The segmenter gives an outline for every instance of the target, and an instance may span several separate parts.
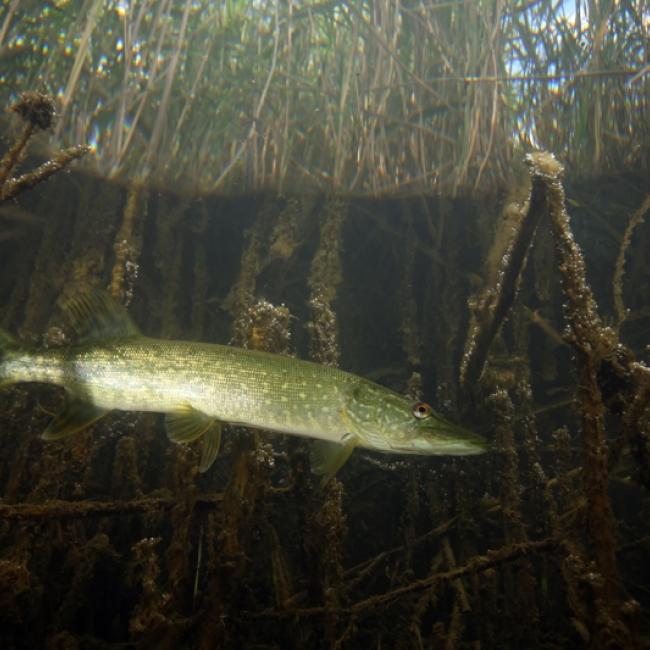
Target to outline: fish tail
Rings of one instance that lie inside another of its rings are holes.
[[[0,388],[15,383],[15,380],[8,375],[6,367],[7,366],[6,361],[9,351],[18,347],[17,341],[7,332],[4,329],[0,328]]]

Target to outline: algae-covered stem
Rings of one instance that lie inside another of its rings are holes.
[[[623,297],[623,279],[625,271],[625,255],[632,239],[632,235],[636,227],[642,224],[646,214],[650,209],[650,194],[648,194],[639,207],[632,215],[624,232],[620,245],[614,271],[612,283],[614,303],[616,315],[616,330],[619,331],[622,324],[627,316],[627,311],[624,304]]]
[[[333,307],[342,278],[341,250],[343,225],[348,215],[348,204],[340,199],[329,198],[320,212],[320,233],[319,244],[313,256],[308,281],[310,292],[309,303],[311,318],[308,328],[310,339],[310,356],[312,360],[337,368],[340,355],[337,316]],[[310,561],[317,571],[321,599],[327,611],[324,623],[326,640],[330,647],[337,647],[348,630],[339,635],[339,628],[344,621],[340,621],[337,612],[347,600],[347,593],[343,567],[344,547],[343,543],[348,533],[346,516],[343,507],[345,491],[343,486],[335,477],[327,486],[314,514],[307,517],[306,533],[310,541]],[[337,460],[325,472],[332,473],[337,462],[344,462],[348,455],[344,453],[332,455]],[[328,458],[327,450],[323,457]]]
[[[34,170],[16,177],[11,176],[12,172],[25,155],[27,146],[32,137],[37,131],[50,129],[54,122],[56,113],[54,100],[49,96],[34,92],[24,92],[15,104],[9,109],[19,115],[26,123],[22,132],[0,162],[0,203],[13,199],[22,192],[33,187],[64,168],[71,162],[84,156],[91,150],[87,145],[78,145],[59,150],[51,159],[42,164]]]
[[[22,131],[5,155],[0,163],[0,189],[4,186],[13,168],[17,165],[24,153],[26,147],[29,141],[36,130],[36,126],[29,121],[24,127]],[[3,200],[7,200],[4,197],[5,192],[3,190],[2,195]]]
[[[561,547],[562,543],[552,537],[546,539],[517,543],[494,550],[489,550],[486,554],[474,556],[466,564],[446,571],[433,573],[425,578],[412,581],[405,585],[389,591],[368,597],[340,610],[339,614],[358,615],[388,604],[404,596],[416,593],[442,583],[455,581],[463,577],[479,573],[507,562],[513,561],[523,557],[547,553]],[[295,616],[324,616],[329,613],[326,607],[319,606],[281,610],[266,610],[256,613],[249,613],[250,618],[256,619],[273,618],[285,618]]]
[[[615,523],[608,494],[608,450],[605,426],[605,408],[598,380],[598,372],[604,359],[616,356],[618,344],[612,330],[604,327],[597,312],[597,306],[586,280],[584,260],[570,229],[561,179],[563,171],[561,164],[551,155],[543,152],[527,157],[533,176],[544,184],[551,218],[563,288],[568,300],[565,311],[570,330],[569,341],[576,351],[576,367],[578,375],[578,401],[581,414],[584,455],[583,466],[583,481],[587,503],[587,526],[590,549],[599,577],[590,581],[593,595],[594,634],[600,645],[606,645],[607,639],[617,638],[623,647],[636,647],[638,642],[622,617],[625,594],[616,559]]]
[[[515,300],[520,279],[532,241],[541,218],[546,208],[546,186],[539,177],[533,175],[532,186],[525,213],[522,209],[518,230],[503,257],[503,263],[496,286],[488,290],[481,299],[481,303],[476,315],[477,323],[469,335],[460,371],[460,384],[467,393],[475,385],[483,370],[491,344],[509,313]]]
[[[144,219],[142,212],[146,211],[148,192],[142,180],[136,180],[129,187],[126,204],[121,225],[113,246],[115,257],[111,275],[109,290],[110,295],[116,300],[128,307],[133,296],[133,283],[137,274],[138,260],[141,249],[141,225]]]

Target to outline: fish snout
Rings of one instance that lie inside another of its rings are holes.
[[[439,445],[440,451],[437,453],[452,455],[478,455],[489,451],[489,445],[487,441],[484,437],[457,425],[445,422],[443,426],[438,429]]]

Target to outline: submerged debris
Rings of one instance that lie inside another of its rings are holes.
[[[33,171],[17,177],[11,176],[12,172],[25,156],[27,145],[36,131],[49,129],[53,123],[56,112],[54,101],[51,97],[33,92],[22,93],[20,100],[9,109],[18,114],[26,123],[22,132],[0,162],[0,203],[7,201],[38,184],[67,166],[71,162],[82,157],[90,151],[90,147],[83,145],[79,145],[59,150],[50,160],[41,165]]]
[[[47,95],[35,92],[24,92],[16,103],[9,109],[22,117],[24,121],[36,128],[43,130],[50,129],[53,125],[56,114],[56,108],[53,98]]]

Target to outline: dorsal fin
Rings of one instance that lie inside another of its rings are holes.
[[[81,293],[66,302],[63,308],[70,324],[77,335],[79,342],[101,339],[117,338],[141,335],[138,329],[134,324],[125,308],[106,293],[101,291],[91,291]]]

